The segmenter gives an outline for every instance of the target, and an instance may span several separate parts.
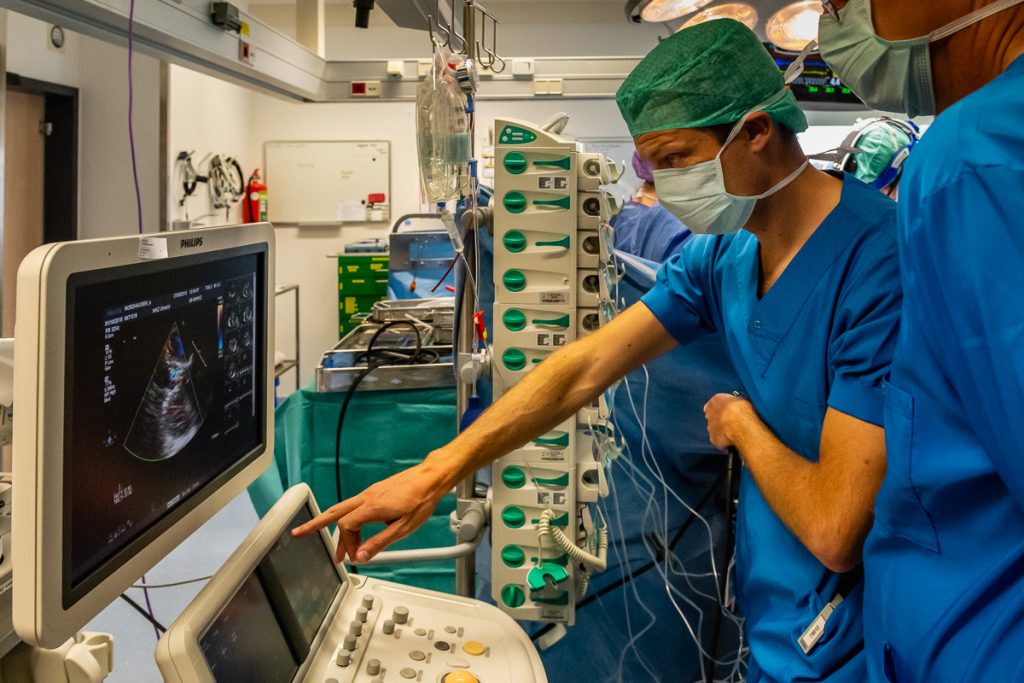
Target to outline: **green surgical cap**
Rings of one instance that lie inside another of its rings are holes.
[[[856,162],[855,177],[869,184],[875,182],[890,166],[899,152],[910,144],[911,140],[908,134],[895,126],[881,124],[868,127],[853,145],[861,151],[855,156]]]
[[[654,131],[682,128],[693,128],[735,123],[760,104],[783,90],[785,83],[783,73],[754,33],[740,22],[730,19],[717,19],[684,29],[664,40],[641,61],[626,79],[616,94],[617,103],[633,137]],[[808,129],[807,121],[793,94],[787,90],[783,97],[760,109],[770,115],[774,121],[797,133]]]

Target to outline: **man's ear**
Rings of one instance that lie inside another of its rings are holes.
[[[756,112],[748,116],[744,124],[742,133],[747,139],[752,152],[758,153],[764,150],[767,146],[772,135],[778,134],[777,125],[772,119],[770,115],[764,112]]]

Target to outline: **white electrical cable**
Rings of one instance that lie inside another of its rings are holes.
[[[596,555],[578,546],[557,527],[552,527],[551,523],[556,513],[549,508],[544,510],[541,514],[537,530],[540,539],[548,537],[575,562],[583,565],[595,571],[604,571],[607,567],[607,558],[608,538],[606,525],[596,529],[598,546],[598,551]]]
[[[663,494],[669,494],[701,521],[707,530],[710,544],[713,539],[712,531],[706,519],[684,501],[666,482],[651,448],[646,432],[646,401],[650,378],[645,366],[644,412],[642,416],[636,405],[628,378],[624,380],[629,401],[635,418],[642,431],[641,447],[643,451],[641,455],[645,466],[661,485]],[[648,547],[647,552],[652,558],[666,588],[666,594],[690,633],[700,653],[716,664],[723,666],[731,666],[734,673],[741,664],[743,654],[742,647],[733,659],[717,660],[712,658],[697,638],[693,628],[674,596],[677,595],[700,613],[697,632],[701,631],[700,625],[703,621],[703,611],[688,598],[672,585],[667,574],[668,565],[662,566]],[[724,616],[742,629],[742,621],[725,606],[725,601],[719,596],[718,602]],[[718,590],[718,573],[712,551],[710,555],[712,566],[712,574],[715,578],[716,594]],[[692,590],[714,600],[714,597],[696,590],[689,580],[690,573],[681,572]],[[655,509],[660,507],[649,498],[645,519],[649,515],[652,505]],[[627,462],[631,467],[636,468],[630,457]],[[704,663],[702,658],[702,673]]]

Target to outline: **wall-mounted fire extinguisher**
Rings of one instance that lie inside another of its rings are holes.
[[[263,222],[268,220],[268,187],[260,179],[259,169],[255,169],[249,178],[246,187],[246,195],[243,207],[243,220],[247,223]]]

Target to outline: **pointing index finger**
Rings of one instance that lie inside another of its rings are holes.
[[[328,526],[358,507],[360,503],[360,496],[356,496],[345,500],[333,506],[319,515],[314,519],[295,528],[291,532],[293,537],[302,537],[307,536]]]

